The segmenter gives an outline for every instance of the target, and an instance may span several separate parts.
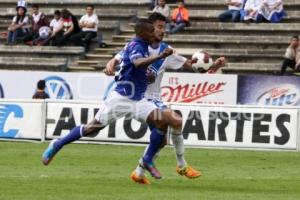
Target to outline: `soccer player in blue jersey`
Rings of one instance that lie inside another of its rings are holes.
[[[145,96],[149,101],[154,102],[159,109],[167,111],[171,113],[173,112],[165,106],[161,100],[160,91],[160,86],[163,76],[165,70],[168,69],[178,70],[183,68],[188,70],[192,70],[192,61],[178,55],[172,55],[164,59],[159,60],[148,67],[148,87],[146,91]],[[164,136],[156,136],[156,128],[150,125],[149,127],[151,131],[150,142],[145,151],[144,155],[140,160],[138,165],[131,175],[131,179],[136,182],[143,184],[150,184],[149,180],[145,177],[145,169],[149,171],[151,175],[157,178],[161,178],[160,174],[153,163],[154,159],[157,157],[160,150],[164,145],[164,138],[166,131]],[[183,175],[189,178],[197,178],[202,174],[187,164],[184,157],[183,135],[172,130],[171,138],[175,147],[175,151],[177,160],[177,172],[181,175]],[[149,20],[154,24],[156,40],[149,47],[149,52],[151,56],[158,55],[165,49],[170,47],[166,43],[162,42],[164,36],[166,19],[165,17],[158,13],[154,13],[149,16]],[[105,70],[103,71],[108,75],[113,75],[118,64],[122,62],[122,58],[123,50],[112,59],[109,61]],[[212,70],[216,70],[220,67],[224,66],[225,62],[225,58],[218,58],[211,68]],[[204,69],[202,72],[206,72]]]
[[[160,54],[153,56],[149,56],[148,47],[155,39],[153,24],[148,20],[139,20],[135,26],[136,37],[126,46],[122,55],[122,61],[120,64],[120,72],[115,78],[117,85],[115,89],[100,106],[99,110],[94,119],[89,124],[78,126],[71,130],[71,132],[64,137],[52,141],[42,155],[42,161],[44,165],[48,165],[57,153],[66,145],[79,139],[84,136],[88,136],[100,131],[102,129],[107,125],[128,114],[132,117],[140,121],[145,122],[156,127],[154,137],[163,137],[169,126],[171,127],[179,133],[181,132],[182,124],[180,117],[176,114],[158,109],[155,103],[146,100],[144,97],[147,87],[147,75],[146,75],[148,66],[157,61],[165,58],[173,54],[173,50],[169,48],[165,48]],[[155,174],[155,167],[148,163],[148,168]]]

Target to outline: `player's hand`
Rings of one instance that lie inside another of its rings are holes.
[[[170,48],[168,48],[164,50],[160,55],[161,58],[165,58],[173,54],[174,52],[174,50]]]
[[[221,57],[217,59],[216,60],[213,65],[213,66],[209,68],[208,73],[215,73],[219,69],[225,66],[227,62],[226,58],[225,57]]]
[[[216,60],[214,65],[220,68],[220,67],[224,67],[226,65],[226,61],[227,62],[225,57],[221,57]]]
[[[114,76],[115,74],[115,67],[112,60],[108,62],[105,69],[103,70],[103,74],[104,73],[108,76]]]

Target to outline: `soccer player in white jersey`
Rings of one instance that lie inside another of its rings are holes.
[[[159,109],[172,111],[163,104],[160,94],[160,86],[165,69],[172,69],[177,70],[183,68],[188,70],[192,70],[192,61],[178,55],[172,55],[163,60],[160,60],[152,64],[148,69],[148,85],[145,96],[149,101],[154,102]],[[145,169],[149,171],[154,178],[161,178],[160,174],[153,163],[155,158],[157,157],[160,150],[164,145],[166,132],[162,135],[157,135],[155,127],[148,125],[151,131],[150,142],[146,149],[143,157],[141,158],[137,167],[131,174],[131,179],[136,182],[143,184],[150,184],[149,180],[145,177]],[[173,129],[171,137],[174,144],[177,161],[177,172],[181,175],[183,175],[189,178],[195,178],[200,177],[201,173],[189,166],[185,160],[184,155],[184,151],[183,138],[182,134],[177,134]],[[148,19],[153,23],[155,30],[156,41],[149,46],[149,52],[151,56],[157,55],[166,48],[170,47],[166,43],[162,42],[164,35],[166,18],[158,13],[153,13]],[[122,56],[123,51],[121,51],[114,58],[109,61],[105,70],[103,71],[108,75],[114,75],[116,66],[122,61]],[[211,68],[214,71],[220,67],[224,66],[225,60],[224,58],[218,58]],[[205,70],[201,71],[205,73]]]

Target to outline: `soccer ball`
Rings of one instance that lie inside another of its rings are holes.
[[[49,36],[51,32],[51,29],[49,27],[45,26],[44,26],[40,28],[39,31],[39,37],[43,39],[47,39]]]
[[[198,50],[200,51],[195,52],[192,57],[192,60],[196,60],[196,62],[192,64],[192,66],[193,70],[198,72],[202,69],[207,70],[213,65],[213,60],[210,55],[206,52],[202,50]]]

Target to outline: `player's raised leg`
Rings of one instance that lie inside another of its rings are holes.
[[[79,140],[81,137],[90,135],[91,134],[98,132],[103,128],[105,128],[95,119],[92,121],[87,125],[81,125],[76,127],[71,130],[69,134],[68,134],[64,137],[57,139],[56,139],[51,142],[50,143],[48,147],[44,152],[42,156],[42,161],[44,165],[48,165],[52,160],[57,153],[66,145],[75,141]]]
[[[44,165],[48,165],[56,154],[66,145],[73,142],[78,140],[82,137],[91,135],[98,132],[102,129],[108,124],[124,116],[131,111],[132,107],[131,102],[132,101],[127,98],[114,91],[110,95],[105,101],[105,102],[101,104],[98,112],[93,120],[89,124],[85,125],[78,126],[72,129],[70,133],[63,137],[52,141],[44,152],[42,157],[42,161]]]

